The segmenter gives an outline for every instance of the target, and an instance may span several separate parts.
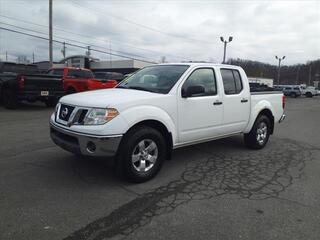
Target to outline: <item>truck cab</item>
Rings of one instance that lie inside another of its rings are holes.
[[[98,79],[95,78],[94,75],[91,70],[83,68],[65,67],[63,68],[54,68],[50,69],[48,73],[54,75],[61,75],[63,79],[63,84],[65,93],[68,94],[76,93],[91,90],[110,88],[116,87],[117,83],[116,81],[105,81]]]

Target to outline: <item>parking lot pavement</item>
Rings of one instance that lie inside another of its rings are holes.
[[[0,108],[0,239],[120,239],[124,238],[129,239],[320,239],[320,209],[320,138],[319,133],[320,105],[320,97],[309,98],[288,99],[286,109],[287,119],[277,127],[266,148],[258,151],[245,149],[240,136],[211,142],[176,150],[171,161],[166,161],[160,173],[155,179],[143,184],[129,184],[114,176],[112,165],[104,161],[77,157],[56,147],[49,138],[48,120],[53,109],[48,109],[40,105],[24,105],[20,110],[10,111]]]

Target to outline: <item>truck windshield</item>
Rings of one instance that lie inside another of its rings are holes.
[[[134,74],[128,77],[122,82],[116,88],[121,88],[134,89],[153,92],[167,94],[179,79],[182,75],[189,67],[189,65],[158,65],[146,67],[142,69]]]

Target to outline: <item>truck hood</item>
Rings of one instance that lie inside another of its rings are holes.
[[[146,102],[148,99],[161,98],[165,96],[164,94],[161,94],[144,91],[131,89],[126,89],[114,88],[112,89],[107,89],[91,91],[73,94],[68,95],[61,98],[60,102],[63,103],[77,106],[86,107],[95,107],[99,108],[114,107],[127,103],[139,102],[141,101]]]

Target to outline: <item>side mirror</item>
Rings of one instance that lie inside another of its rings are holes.
[[[187,98],[192,96],[194,95],[201,94],[205,93],[205,88],[203,86],[199,85],[195,85],[187,87],[187,89],[182,89],[182,96],[183,98]]]

